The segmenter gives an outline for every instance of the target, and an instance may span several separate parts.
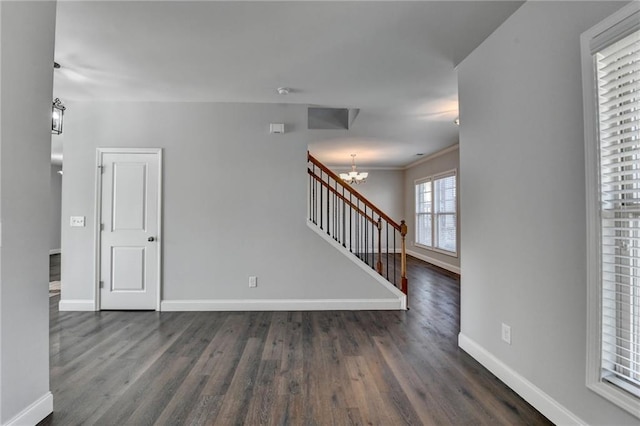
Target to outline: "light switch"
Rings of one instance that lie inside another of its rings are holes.
[[[73,227],[84,227],[85,225],[85,217],[83,216],[71,216],[70,219],[70,226]]]
[[[257,287],[257,277],[255,276],[250,276],[249,279],[249,286],[250,288],[254,288]]]

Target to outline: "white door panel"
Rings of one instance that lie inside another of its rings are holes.
[[[124,230],[142,231],[146,229],[146,214],[145,203],[148,198],[146,184],[146,180],[147,168],[145,163],[113,163],[113,189],[112,208],[111,212],[112,220],[111,227],[113,231]]]
[[[98,157],[102,172],[101,177],[100,285],[100,309],[157,309],[159,286],[159,261],[160,245],[159,236],[160,222],[159,218],[160,176],[160,152],[132,152],[128,150],[117,151],[103,150]]]
[[[111,260],[111,286],[110,291],[127,292],[145,292],[145,247],[112,247]]]

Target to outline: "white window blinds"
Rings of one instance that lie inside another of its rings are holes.
[[[416,226],[416,244],[445,252],[445,254],[456,255],[457,251],[457,195],[456,172],[452,171],[438,176],[425,178],[417,181],[415,186]]]
[[[432,227],[432,215],[433,211],[432,206],[432,181],[429,179],[416,184],[416,243],[428,246],[433,246],[432,236],[433,232]]]
[[[600,170],[601,269],[602,273],[601,309],[602,337],[601,372],[602,378],[640,397],[640,30],[619,40],[595,53],[597,79]]]
[[[451,252],[456,252],[456,203],[456,174],[439,178],[434,181],[436,188],[436,200],[435,213],[437,232],[436,231],[437,238],[436,247],[443,250]]]

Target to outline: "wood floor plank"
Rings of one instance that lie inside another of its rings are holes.
[[[287,330],[286,328],[287,322],[287,312],[274,312],[271,319],[271,323],[265,344],[264,351],[262,355],[262,360],[277,360],[281,359],[284,348]]]
[[[274,422],[271,419],[273,407],[276,402],[278,397],[277,390],[278,373],[280,369],[279,360],[261,360],[256,377],[256,382],[252,392],[253,394],[249,402],[247,410],[247,414],[244,420],[244,424],[251,425],[266,425]]]
[[[354,404],[353,408],[358,408],[364,424],[387,425],[399,424],[399,419],[396,418],[395,411],[389,401],[383,397],[383,393],[376,385],[370,372],[367,360],[361,356],[347,356],[344,362],[349,375],[351,392]]]
[[[277,402],[274,406],[273,417],[273,424],[282,425],[289,425],[293,420],[302,418],[305,400],[302,394],[302,386],[304,378],[303,365],[302,325],[302,312],[288,312],[285,327],[286,330],[283,345],[283,350],[281,355],[279,376],[276,384],[277,390]]]
[[[247,414],[247,410],[251,401],[258,371],[259,362],[264,345],[264,341],[256,337],[249,337],[241,357],[236,367],[232,380],[221,405],[221,409],[216,419],[216,423],[227,425],[242,425]]]
[[[306,424],[313,425],[319,424],[319,419],[325,419],[329,424],[331,417],[330,408],[327,409],[325,398],[321,391],[321,376],[323,372],[320,368],[320,359],[316,350],[318,338],[317,334],[318,330],[314,323],[314,312],[303,312],[302,317],[302,343],[303,355],[302,364],[303,372],[302,387],[303,413],[302,422]]]
[[[187,420],[192,412],[196,411],[199,404],[199,397],[201,392],[209,378],[208,376],[197,374],[189,374],[172,396],[168,404],[162,409],[160,414],[154,424],[163,425],[173,425],[186,424]]]
[[[415,409],[423,424],[456,424],[457,417],[456,412],[456,408],[448,404],[437,403],[442,396],[435,394],[434,385],[435,381],[431,382],[429,386],[422,382],[416,372],[409,363],[407,363],[402,353],[390,342],[378,337],[374,337],[376,344],[393,372],[405,394]]]
[[[194,408],[187,418],[185,424],[208,424],[216,419],[221,409],[223,401],[233,379],[237,367],[247,343],[247,335],[250,325],[249,317],[245,315],[230,313],[224,323],[219,329],[192,369],[192,374],[204,375],[206,379],[205,383],[201,390]],[[179,404],[179,398],[175,402]]]
[[[192,360],[186,357],[167,357],[166,361],[162,361],[161,368],[151,370],[124,394],[119,398],[117,409],[111,409],[97,421],[95,425],[129,424],[136,425],[154,425],[158,416],[166,405],[174,396],[175,391],[183,381],[192,364]]]

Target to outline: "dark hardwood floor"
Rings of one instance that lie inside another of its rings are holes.
[[[238,424],[319,425],[375,424],[380,425],[483,425],[550,424],[545,418],[457,346],[459,327],[459,280],[454,276],[445,274],[411,257],[408,272],[411,294],[410,311],[238,312],[57,312],[58,297],[51,298],[51,387],[54,398],[54,414],[40,423],[44,425],[100,424],[105,425],[234,425]]]
[[[49,256],[50,262],[50,266],[49,273],[50,277],[49,281],[60,281],[61,277],[61,254],[53,254]]]

